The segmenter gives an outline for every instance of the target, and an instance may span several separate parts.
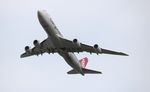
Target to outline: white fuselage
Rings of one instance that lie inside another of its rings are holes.
[[[49,39],[51,40],[54,47],[53,49],[57,49],[58,52],[65,60],[72,68],[83,75],[84,75],[83,70],[82,72],[82,68],[80,64],[78,59],[77,58],[74,53],[70,52],[67,52],[64,50],[60,48],[64,48],[65,47],[65,43],[64,45],[60,40],[59,37],[63,37],[62,35],[57,28],[49,16],[45,11],[38,11],[38,18],[40,23],[46,32],[48,36]]]

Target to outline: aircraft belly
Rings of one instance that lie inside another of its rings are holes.
[[[73,53],[69,52],[68,53],[62,54],[59,53],[71,67],[77,71],[81,73],[82,73],[82,70],[77,58]]]
[[[59,37],[57,37],[57,34],[61,36],[62,36],[56,27],[49,18],[46,14],[42,14],[42,15],[39,14],[38,16],[40,23],[46,32],[48,36],[52,41],[54,46],[56,47],[54,48],[59,48],[63,45],[61,45],[61,41],[59,41]]]
[[[53,33],[53,31],[56,31],[54,28],[52,32],[51,28],[50,28],[46,30],[48,34],[49,32],[50,36],[49,34],[49,40],[50,38],[55,48],[59,48],[62,47],[61,41],[59,39],[56,34]]]

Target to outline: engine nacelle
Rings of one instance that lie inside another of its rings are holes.
[[[73,39],[73,43],[78,47],[81,47],[81,45],[79,41],[77,39]]]
[[[35,47],[40,47],[40,44],[38,40],[34,40],[33,43]]]
[[[25,49],[26,52],[29,53],[31,52],[31,50],[29,46],[26,46]]]
[[[102,53],[101,47],[100,49],[97,43],[96,45],[95,43],[94,48],[97,53],[98,55],[98,53]]]

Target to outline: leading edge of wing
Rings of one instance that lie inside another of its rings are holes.
[[[111,54],[116,55],[129,56],[128,54],[122,52],[118,52],[110,50],[105,49],[101,49],[101,52],[105,54]]]
[[[21,58],[32,56],[32,54],[30,54],[24,53],[20,55],[20,59]]]

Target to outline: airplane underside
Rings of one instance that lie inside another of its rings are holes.
[[[128,56],[128,54],[121,52],[114,51],[112,50],[104,49],[100,47],[96,44],[92,46],[85,44],[82,43],[76,39],[76,38],[72,40],[72,41],[65,38],[62,35],[52,20],[49,16],[45,11],[38,11],[37,15],[40,23],[47,34],[49,36],[45,40],[40,43],[38,40],[34,40],[33,42],[34,46],[35,47],[31,48],[28,46],[25,47],[25,51],[20,57],[22,58],[45,53],[51,54],[49,53],[59,53],[64,59],[73,69],[66,73],[71,74],[83,74],[81,75],[88,74],[101,74],[101,72],[85,68],[87,64],[88,60],[87,58],[84,58],[80,60],[78,60],[74,53],[86,52],[92,54],[90,53],[101,54],[108,54],[117,55]]]

